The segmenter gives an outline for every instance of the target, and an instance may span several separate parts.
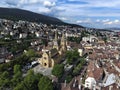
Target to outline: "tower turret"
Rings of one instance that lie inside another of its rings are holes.
[[[58,50],[59,49],[58,42],[58,33],[56,29],[55,33],[55,37],[53,41],[53,48],[56,48]]]
[[[66,37],[64,31],[62,34],[61,43],[61,47],[63,51],[66,51],[67,47],[66,49]]]

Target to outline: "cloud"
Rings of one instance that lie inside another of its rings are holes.
[[[82,6],[86,7],[115,7],[120,5],[120,1],[118,0],[114,1],[116,0],[68,0],[71,1],[76,1],[85,2],[88,3]]]
[[[65,17],[57,17],[60,19],[64,21],[65,21],[69,20]]]
[[[112,25],[119,24],[120,26],[120,20],[116,19],[117,20],[110,21],[110,20],[103,23],[106,25]]]
[[[31,8],[37,7],[36,6],[37,4],[38,8],[37,6],[38,10],[39,13],[39,7],[45,7],[49,9],[51,8],[52,9],[48,11],[55,12],[56,10],[58,14],[58,11],[60,11],[59,15],[62,16],[60,15],[64,16],[62,15],[69,16],[74,16],[72,17],[79,16],[88,16],[92,17],[99,16],[105,17],[106,16],[110,17],[113,16],[118,16],[116,17],[120,16],[119,9],[120,9],[119,4],[120,6],[120,0],[115,0],[117,1],[113,0],[64,0],[64,3],[63,0],[1,0],[0,3],[1,3],[5,2],[3,3],[5,4],[0,6],[12,7],[16,7],[25,9],[27,9],[22,7],[26,7],[29,6],[30,8],[29,10],[33,11],[35,10]],[[66,10],[63,11],[65,12],[61,12],[60,10],[57,9],[60,7]],[[83,2],[87,3],[85,4],[81,3]],[[76,2],[78,3],[73,3]],[[67,2],[68,1],[70,2]]]
[[[51,9],[44,7],[42,7],[38,9],[39,13],[43,13],[47,14],[51,12]]]
[[[43,5],[47,7],[51,7],[56,5],[55,2],[45,1],[44,1]]]
[[[111,21],[108,19],[106,19],[101,21],[104,23]]]
[[[110,25],[114,23],[111,21],[107,21],[109,22],[105,22],[104,25]]]
[[[88,25],[89,24],[96,26],[101,26],[101,27],[106,25],[119,25],[120,21],[117,19],[120,18],[120,0],[0,0],[0,6],[3,7],[15,7],[28,10],[35,12],[52,16],[57,17],[62,20],[67,22],[81,24]],[[109,21],[108,19],[109,17]]]
[[[116,23],[120,23],[120,20],[115,19],[117,20],[113,21]]]
[[[97,19],[96,22],[98,22],[98,23],[102,21],[99,19]]]
[[[89,18],[88,18],[84,20],[78,20],[75,22],[79,24],[82,23],[92,23],[91,19]]]

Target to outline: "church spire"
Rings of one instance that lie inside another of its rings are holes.
[[[55,34],[55,41],[58,41],[58,33],[56,29]]]
[[[61,41],[61,45],[63,50],[66,50],[66,39],[64,31],[62,34]]]
[[[59,49],[58,42],[58,33],[56,29],[55,33],[55,37],[53,41],[53,48],[56,48],[58,50]]]

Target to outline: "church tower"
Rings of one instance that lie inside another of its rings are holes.
[[[62,34],[61,43],[61,47],[62,51],[66,51],[67,48],[66,43],[66,37],[64,31]]]
[[[57,48],[55,49],[59,50],[58,41],[58,33],[56,29],[55,33],[55,37],[53,43],[53,48]]]

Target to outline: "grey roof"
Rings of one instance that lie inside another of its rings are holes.
[[[112,74],[108,75],[107,79],[104,84],[104,87],[108,86],[115,83],[116,81],[115,76],[112,72]]]
[[[4,58],[0,58],[0,63],[4,63],[5,61],[5,59]]]

